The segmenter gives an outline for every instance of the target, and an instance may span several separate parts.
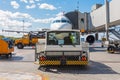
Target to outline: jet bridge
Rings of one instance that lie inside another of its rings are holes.
[[[90,12],[89,16],[88,20],[89,18],[89,24],[88,22],[89,26],[90,28],[91,26],[91,30],[96,30],[100,31],[101,30],[105,30],[106,19],[106,15],[108,19],[108,23],[109,27],[114,27],[118,25],[120,25],[120,12],[119,7],[120,9],[120,3],[119,5],[120,1],[120,0],[113,0],[109,2],[107,6],[108,8],[107,12],[108,10],[108,14],[106,14],[106,5],[100,6],[99,7],[95,9]]]

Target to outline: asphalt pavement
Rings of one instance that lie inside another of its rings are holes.
[[[15,52],[13,54],[13,58],[9,59],[5,59],[5,57],[1,58],[0,59],[0,80],[9,80],[11,79],[4,79],[5,74],[3,77],[3,79],[2,78],[1,74],[3,75],[5,73],[16,73],[18,75],[19,73],[26,74],[38,74],[43,75],[48,78],[46,79],[53,80],[86,80],[116,80],[120,80],[120,53],[112,54],[106,52],[106,48],[102,48],[98,46],[96,48],[95,46],[90,48],[90,60],[89,65],[85,67],[81,66],[49,66],[43,67],[43,69],[39,69],[39,65],[34,64],[34,49],[27,47],[29,48],[22,49],[18,50],[20,49],[15,48]],[[44,69],[44,68],[48,68],[47,69],[45,72]],[[16,80],[20,80],[18,79],[13,79]],[[34,79],[32,80],[37,80],[35,79]]]

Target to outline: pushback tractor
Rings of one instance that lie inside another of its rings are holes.
[[[46,39],[40,39],[38,43],[36,44],[35,53],[35,60],[39,62],[40,66],[47,65],[88,65],[89,59],[89,44],[86,42],[81,42],[80,37],[81,34],[79,30],[50,30],[52,31],[47,31],[45,34]]]

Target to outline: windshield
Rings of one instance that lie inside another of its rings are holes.
[[[73,31],[50,31],[52,32],[48,32],[47,35],[47,45],[79,45],[80,43],[80,38],[79,34],[80,36],[79,32]]]
[[[70,23],[70,24],[72,23],[68,20],[56,20],[52,22],[55,23],[61,23],[59,22],[64,23]]]

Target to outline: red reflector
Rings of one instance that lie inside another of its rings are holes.
[[[47,59],[43,56],[41,56],[40,59],[40,61],[43,61]]]
[[[81,61],[86,61],[88,59],[84,56],[82,56],[81,59]]]

